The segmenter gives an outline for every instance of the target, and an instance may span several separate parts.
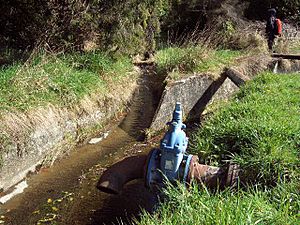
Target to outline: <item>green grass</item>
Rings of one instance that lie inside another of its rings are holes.
[[[249,171],[248,178],[267,184],[271,184],[285,178],[291,179],[299,177],[299,164],[300,128],[299,114],[300,110],[300,79],[299,74],[285,75],[276,75],[267,73],[258,77],[241,89],[230,104],[226,105],[218,111],[210,118],[203,125],[193,136],[192,151],[200,156],[207,164],[221,164],[228,160],[232,160],[238,163],[247,171]]]
[[[225,66],[227,66],[233,62],[233,60],[240,56],[241,56],[242,53],[240,51],[226,50],[215,50],[217,51],[213,51],[211,56],[209,58],[203,59],[203,61],[196,66],[195,72],[202,72],[213,71],[211,72],[217,71]]]
[[[7,110],[26,110],[30,108],[50,103],[62,106],[70,106],[78,101],[84,96],[94,92],[104,93],[108,91],[109,86],[114,85],[114,83],[121,82],[123,78],[127,76],[133,69],[130,59],[125,57],[116,60],[103,53],[98,52],[81,54],[77,53],[57,56],[51,56],[41,55],[36,57],[29,63],[23,65],[17,64],[10,66],[0,68],[0,111]]]
[[[189,153],[198,154],[204,163],[212,165],[221,165],[229,160],[239,163],[243,170],[244,176],[240,176],[242,182],[237,190],[229,190],[210,192],[203,187],[193,186],[190,190],[186,190],[181,184],[178,188],[167,187],[166,192],[167,200],[160,205],[154,214],[143,213],[141,220],[136,223],[141,224],[220,224],[224,225],[249,224],[288,224],[292,225],[300,223],[300,184],[299,180],[300,130],[300,74],[280,75],[265,73],[260,75],[245,85],[235,97],[229,103],[225,103],[207,119],[203,123],[194,133],[190,143],[192,147]]]
[[[300,197],[299,187],[294,184],[287,185],[283,184],[271,190],[262,190],[255,188],[250,188],[246,191],[239,190],[234,192],[230,190],[220,191],[216,193],[211,193],[205,189],[193,186],[191,190],[187,190],[182,185],[177,188],[168,187],[166,191],[167,196],[167,200],[159,206],[155,213],[151,214],[144,212],[140,220],[136,224],[145,225],[157,224],[170,225],[193,225],[197,224],[210,225],[240,225],[249,224],[253,225],[257,224],[288,225],[294,225],[299,224]]]
[[[229,65],[231,63],[238,57],[242,54],[240,51],[224,50],[216,50],[210,49],[200,46],[192,47],[184,47],[186,48],[172,47],[163,49],[157,52],[156,58],[157,70],[158,74],[170,73],[171,79],[177,79],[181,77],[180,73],[181,74],[194,73],[213,72],[217,72],[225,66]]]

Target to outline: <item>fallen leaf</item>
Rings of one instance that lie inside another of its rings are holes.
[[[58,199],[54,201],[53,202],[53,203],[57,203],[58,201],[58,203],[62,202],[62,199]]]
[[[52,207],[53,212],[54,211],[58,211],[59,209],[56,207]]]
[[[40,212],[40,210],[37,210],[32,213],[33,214],[39,214]]]

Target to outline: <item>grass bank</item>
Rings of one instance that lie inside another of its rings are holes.
[[[0,111],[26,110],[32,108],[45,105],[49,103],[61,106],[71,106],[79,102],[82,97],[94,92],[106,94],[112,86],[119,82],[126,82],[125,78],[129,76],[133,70],[133,66],[129,57],[122,57],[117,60],[101,52],[95,52],[82,54],[78,53],[59,55],[40,55],[35,57],[25,64],[16,63],[10,66],[3,66],[0,70]]]
[[[49,103],[62,107],[65,106],[71,106],[79,102],[83,96],[96,92],[99,94],[109,92],[111,87],[115,86],[119,82],[126,82],[126,77],[128,78],[133,70],[133,65],[129,57],[122,56],[117,59],[102,52],[81,53],[54,55],[39,54],[26,63],[15,63],[9,66],[2,66],[0,69],[0,111],[12,111],[16,110],[23,111],[39,106],[43,106]],[[216,50],[210,49],[200,46],[192,47],[172,47],[159,50],[155,56],[156,69],[159,76],[166,76],[168,73],[168,79],[173,80],[179,79],[187,74],[207,72],[216,73],[226,66],[233,62],[235,58],[239,57],[242,53],[238,51],[226,50]]]
[[[227,160],[232,160],[238,163],[246,170],[251,172],[251,179],[268,184],[277,183],[278,180],[295,178],[300,175],[297,171],[299,164],[300,128],[299,114],[300,108],[300,79],[299,74],[283,75],[275,75],[266,73],[261,75],[240,90],[231,103],[222,107],[209,119],[204,124],[195,134],[193,138],[192,147],[193,152],[198,154],[207,164],[221,164]]]
[[[163,49],[157,52],[155,61],[157,65],[157,74],[164,74],[168,73],[168,79],[172,80],[176,80],[182,78],[188,74],[199,73],[205,73],[205,72],[213,74],[218,75],[224,67],[229,65],[233,63],[235,59],[244,54],[240,51],[228,50],[220,50],[210,49],[206,47],[200,45],[198,46],[186,47],[182,48],[178,47],[171,47]]]
[[[229,160],[240,164],[246,177],[240,185],[244,187],[236,191],[228,190],[211,193],[204,188],[194,187],[189,192],[182,187],[178,189],[167,188],[168,200],[161,205],[155,214],[151,215],[145,213],[142,217],[140,224],[298,224],[300,208],[299,174],[300,123],[299,119],[300,105],[300,74],[278,75],[266,73],[259,76],[242,88],[240,92],[234,97],[230,103],[225,103],[209,118],[203,124],[192,136],[191,149],[194,154],[198,154],[205,164],[220,165]]]
[[[178,189],[169,188],[165,191],[169,199],[159,206],[156,213],[152,214],[144,213],[138,224],[145,225],[154,225],[158,224],[169,225],[179,224],[192,225],[198,224],[213,225],[223,225],[262,224],[283,225],[281,224],[292,225],[299,224],[299,209],[300,205],[299,188],[296,184],[283,184],[271,190],[262,190],[255,188],[250,188],[246,191],[238,191],[234,192],[227,190],[213,194],[206,190],[195,186],[192,190],[188,191],[181,185]]]

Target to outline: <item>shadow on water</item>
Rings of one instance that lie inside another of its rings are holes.
[[[113,196],[101,192],[95,188],[98,178],[106,167],[116,162],[129,155],[140,154],[146,154],[152,147],[142,142],[145,134],[145,129],[149,127],[155,112],[162,90],[162,78],[159,78],[150,72],[153,70],[145,68],[142,76],[139,81],[139,86],[134,96],[130,106],[130,110],[124,120],[116,127],[112,129],[108,137],[101,142],[95,145],[88,145],[81,147],[67,157],[54,164],[53,167],[44,170],[28,179],[28,183],[29,187],[21,194],[12,199],[4,205],[0,206],[0,214],[5,214],[5,225],[33,225],[46,216],[48,212],[43,212],[48,199],[58,199],[62,197],[62,193],[67,192],[72,194],[74,200],[56,205],[59,209],[57,218],[53,224],[69,225],[123,224],[130,223],[132,217],[137,217],[143,209],[151,211],[156,202],[156,197],[145,188],[142,181],[138,181],[132,182],[126,186],[121,194]],[[37,210],[39,213],[34,214]]]
[[[145,188],[143,180],[132,181],[124,187],[121,194],[117,195],[111,195],[102,193],[94,188],[91,190],[90,186],[95,187],[97,182],[93,177],[99,177],[100,174],[90,174],[91,178],[86,179],[89,182],[85,182],[80,189],[79,196],[86,196],[82,199],[78,198],[77,202],[67,209],[69,216],[66,216],[66,220],[61,224],[79,224],[97,225],[104,224],[132,224],[134,219],[139,217],[139,216],[143,210],[150,212],[152,212],[158,201],[156,195]],[[144,141],[145,133],[145,129],[149,127],[151,123],[157,106],[159,102],[158,93],[162,93],[162,82],[155,77],[146,70],[139,81],[139,85],[133,97],[130,107],[130,111],[124,120],[120,123],[118,127],[132,138],[139,142],[129,144],[137,153],[146,154],[152,148],[138,141]],[[82,219],[86,221],[86,223],[82,223]],[[92,209],[89,211],[81,209]],[[113,163],[118,160],[112,160]],[[139,146],[145,146],[142,148]]]
[[[159,103],[160,98],[163,90],[163,83],[164,77],[159,76],[154,73],[154,69],[150,66],[143,67],[143,74],[142,78],[138,82],[138,87],[135,92],[129,108],[130,108],[130,111],[124,120],[120,123],[119,127],[137,140],[140,141],[144,140],[145,136],[145,129],[150,127],[155,111]]]
[[[139,180],[129,184],[126,186],[121,194],[116,196],[111,196],[103,201],[103,206],[99,209],[95,211],[91,219],[89,225],[110,224],[132,224],[135,217],[137,220],[139,216],[142,211],[152,212],[157,204],[158,202],[157,196],[148,191],[145,187],[143,181]]]

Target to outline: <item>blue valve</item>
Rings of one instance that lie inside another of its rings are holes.
[[[177,101],[173,115],[172,122],[168,122],[169,128],[163,139],[161,141],[159,149],[155,149],[150,152],[147,164],[146,177],[146,186],[152,189],[155,187],[163,187],[165,180],[175,183],[176,181],[185,182],[187,177],[189,166],[192,155],[187,155],[186,151],[188,144],[188,139],[184,130],[187,127],[182,122],[182,111],[181,104]]]

